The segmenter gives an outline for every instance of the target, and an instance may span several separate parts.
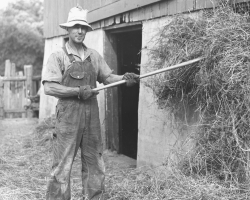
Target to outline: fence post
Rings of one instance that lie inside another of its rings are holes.
[[[7,108],[11,110],[16,108],[16,82],[14,81],[10,81],[9,84],[10,84],[9,103],[9,108]],[[16,73],[16,67],[15,63],[11,63],[10,69],[9,72],[10,70],[9,74],[10,72],[10,77],[15,77]],[[14,112],[10,112],[8,117],[11,118],[15,118],[15,114]]]
[[[32,82],[33,70],[33,66],[31,65],[25,65],[24,68],[26,79],[26,98],[33,95]],[[32,118],[33,117],[33,113],[32,109],[28,108],[27,111],[27,116],[28,118]]]
[[[11,106],[10,99],[11,92],[10,89],[10,82],[8,81],[4,83],[4,109],[6,110],[10,109],[10,104]],[[5,63],[5,77],[10,77],[11,73],[11,64],[10,60],[6,60]],[[9,113],[6,113],[6,118],[10,117],[9,116]]]
[[[3,88],[3,81],[1,76],[0,78],[0,120],[4,118],[4,112],[3,97],[3,91],[4,93]]]
[[[22,109],[24,109],[24,107],[26,104],[25,92],[26,92],[24,88],[25,88],[25,82],[21,81],[19,82],[18,83],[18,89],[20,100],[19,105],[18,107]],[[26,118],[26,114],[27,114],[26,112],[22,112],[21,116],[22,118]],[[19,71],[18,74],[19,77],[23,77],[24,75],[23,76],[23,71]]]

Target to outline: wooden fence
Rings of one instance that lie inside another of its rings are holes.
[[[30,97],[36,95],[40,87],[41,76],[33,76],[33,69],[32,65],[25,65],[23,71],[16,72],[16,68],[15,63],[11,63],[10,60],[6,60],[5,65],[5,72],[4,77],[0,77],[0,119],[7,118],[29,118],[34,116],[34,109],[31,108],[31,102]]]

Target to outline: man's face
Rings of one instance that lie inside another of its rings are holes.
[[[77,24],[72,27],[69,27],[68,29],[69,35],[69,39],[73,42],[78,43],[78,44],[83,42],[85,38],[88,28],[87,27],[82,25]]]

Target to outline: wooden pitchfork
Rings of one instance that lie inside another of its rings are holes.
[[[168,71],[172,70],[189,65],[197,62],[203,59],[204,59],[204,57],[201,57],[188,61],[178,64],[168,67],[161,69],[148,73],[144,74],[145,75],[140,75],[139,78],[140,79],[157,74]],[[98,91],[108,88],[117,86],[123,84],[127,83],[126,82],[126,80],[123,80],[110,84],[100,87],[94,89],[92,90]]]

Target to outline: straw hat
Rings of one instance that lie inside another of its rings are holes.
[[[72,27],[77,24],[78,24],[89,27],[88,28],[88,31],[92,31],[93,30],[91,26],[87,23],[87,16],[88,10],[84,10],[81,6],[77,5],[76,7],[71,8],[69,12],[68,17],[67,23],[60,24],[59,26],[64,29],[67,29],[68,27]]]

